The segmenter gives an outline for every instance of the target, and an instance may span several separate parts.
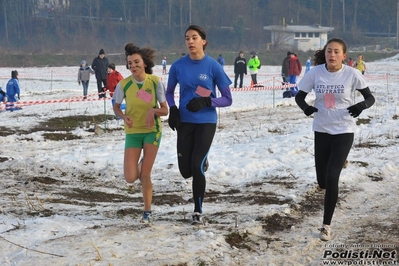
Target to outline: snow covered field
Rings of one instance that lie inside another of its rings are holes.
[[[22,110],[13,112],[0,110],[0,265],[271,265],[329,265],[334,262],[343,262],[347,265],[375,265],[373,255],[362,258],[342,258],[343,252],[381,251],[393,257],[378,259],[386,265],[397,265],[399,240],[398,216],[399,154],[399,59],[395,57],[377,62],[368,62],[366,76],[377,103],[360,115],[354,145],[348,157],[349,163],[341,174],[339,199],[332,223],[333,240],[326,243],[319,240],[317,229],[322,223],[323,194],[316,190],[313,150],[312,118],[306,117],[292,99],[282,99],[282,90],[233,91],[233,106],[220,109],[219,125],[210,153],[210,167],[207,173],[207,186],[204,204],[204,215],[208,225],[201,227],[189,226],[193,205],[191,201],[191,180],[184,180],[179,174],[176,156],[176,133],[170,130],[165,121],[161,146],[153,171],[154,196],[153,205],[155,220],[151,227],[138,223],[142,210],[141,187],[139,183],[127,184],[123,177],[123,158],[124,134],[121,121],[113,119],[110,101],[97,101],[95,79],[91,79],[89,90],[93,95],[87,102],[82,100],[82,89],[76,82],[78,67],[18,69],[24,105]],[[280,86],[280,66],[263,66],[257,79],[267,86]],[[0,86],[4,89],[12,68],[0,68]],[[80,125],[66,131],[64,127],[70,117],[79,117]],[[123,65],[116,68],[126,77],[130,74]],[[233,80],[233,66],[226,66],[225,70]],[[156,66],[155,74],[161,75],[161,66]],[[250,84],[250,75],[245,77],[245,86]],[[104,108],[108,119],[103,124]]]

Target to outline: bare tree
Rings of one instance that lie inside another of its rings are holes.
[[[168,28],[171,29],[172,23],[172,5],[173,0],[168,0]]]
[[[333,23],[333,10],[334,0],[331,0],[330,13],[330,27],[332,27]]]
[[[357,14],[358,4],[358,0],[354,0],[354,14],[352,26],[355,28],[357,28]]]
[[[277,50],[290,49],[292,48],[287,46],[289,46],[289,44],[288,43],[290,39],[290,36],[283,31],[275,31],[273,35],[273,49]]]
[[[8,27],[7,10],[7,0],[3,0],[3,7],[4,15],[5,31],[6,42],[8,45],[9,41],[8,32]]]

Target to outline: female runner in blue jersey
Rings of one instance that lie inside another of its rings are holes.
[[[230,88],[231,81],[219,63],[204,52],[207,45],[206,32],[200,26],[190,25],[187,29],[185,33],[186,46],[188,50],[189,54],[181,58],[172,64],[170,69],[166,94],[167,103],[170,107],[170,113],[168,121],[170,128],[177,131],[177,151],[179,168],[181,175],[185,178],[193,177],[193,181],[192,185],[194,205],[194,212],[192,216],[192,224],[202,224],[202,205],[204,198],[206,183],[204,171],[208,153],[216,130],[217,118],[216,107],[224,107],[232,105],[232,98]],[[180,91],[179,105],[177,108],[174,97],[174,90],[179,83]],[[217,98],[216,89],[216,85],[222,96]]]

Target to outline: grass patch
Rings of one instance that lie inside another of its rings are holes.
[[[16,130],[10,129],[6,127],[2,126],[0,126],[0,135],[1,137],[5,137],[11,135],[16,134]]]
[[[287,216],[283,216],[279,214],[274,214],[274,215],[266,217],[256,219],[257,221],[261,221],[262,223],[262,228],[272,233],[286,230],[290,230],[293,225],[297,224],[299,219]]]
[[[251,205],[265,205],[272,204],[281,205],[289,203],[293,200],[289,199],[281,199],[275,194],[271,192],[258,192],[255,194],[249,195],[245,195],[241,194],[239,190],[234,189],[226,192],[222,192],[210,191],[206,195],[207,202],[221,202],[238,203],[245,202]]]
[[[366,167],[365,168],[369,166],[370,165],[366,162],[358,161],[351,161],[351,163],[357,164],[362,167]]]
[[[81,139],[81,137],[79,136],[74,135],[71,133],[44,133],[43,136],[45,140],[60,141],[64,140],[68,140]]]
[[[371,119],[367,118],[358,118],[356,122],[356,125],[366,124],[370,124]]]
[[[88,123],[96,124],[100,123],[104,121],[104,115],[89,116],[85,116],[81,115],[82,116],[70,116],[64,117],[52,118],[46,121],[40,123],[39,125],[32,129],[32,131],[67,131],[72,130],[78,127],[84,127]],[[111,115],[107,115],[106,118],[107,120],[111,120],[115,119],[115,116]]]
[[[383,180],[383,177],[379,176],[375,176],[369,175],[367,176],[372,180],[370,181],[378,182]]]
[[[245,232],[241,234],[238,232],[233,232],[228,234],[225,236],[225,240],[232,248],[233,246],[240,249],[246,249],[249,251],[253,250],[252,249],[252,247],[246,243],[251,241],[248,236],[249,236],[249,232]]]
[[[354,145],[354,147],[359,148],[377,148],[386,147],[384,146],[371,141],[367,141],[369,142],[359,142],[359,143]]]

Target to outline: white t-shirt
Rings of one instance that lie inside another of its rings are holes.
[[[319,111],[314,113],[313,131],[335,135],[335,134],[354,133],[356,129],[356,119],[349,114],[347,108],[355,104],[354,91],[363,89],[367,87],[366,81],[361,73],[356,69],[343,64],[341,69],[336,72],[330,72],[326,69],[326,65],[322,64],[314,67],[302,78],[298,85],[299,89],[307,93],[314,91],[316,96],[314,105]]]

